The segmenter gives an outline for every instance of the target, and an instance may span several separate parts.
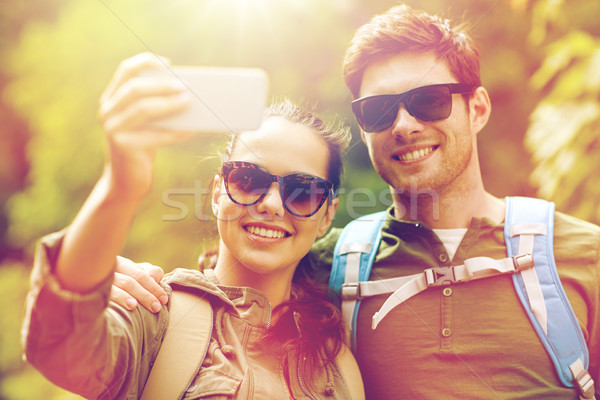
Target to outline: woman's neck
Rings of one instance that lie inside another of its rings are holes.
[[[292,278],[295,268],[286,268],[264,273],[260,273],[245,265],[238,260],[222,245],[219,251],[219,256],[215,268],[215,274],[220,284],[230,286],[250,287],[262,292],[267,296],[273,308],[289,298],[290,298]]]

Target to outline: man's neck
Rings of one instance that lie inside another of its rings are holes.
[[[467,192],[453,193],[437,193],[433,195],[426,195],[412,196],[404,194],[400,195],[393,194],[395,217],[399,219],[423,222],[433,229],[469,228],[473,217],[488,218],[497,223],[501,222],[504,218],[505,205],[503,201],[486,192],[482,187]]]

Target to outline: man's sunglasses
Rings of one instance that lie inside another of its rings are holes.
[[[223,164],[221,175],[223,178],[227,194],[233,202],[240,205],[249,206],[256,204],[266,195],[273,182],[277,182],[281,199],[286,210],[297,217],[309,217],[313,215],[319,210],[330,194],[333,196],[333,184],[326,180],[312,175],[296,173],[283,176],[269,174],[264,168],[252,163],[239,161],[230,161]]]
[[[409,114],[419,120],[427,122],[440,120],[448,118],[452,110],[452,94],[465,93],[471,93],[477,87],[473,85],[457,83],[447,83],[419,87],[400,94],[389,94],[369,96],[352,101],[352,109],[361,128],[366,132],[380,132],[392,126],[396,120],[400,103],[403,103]]]

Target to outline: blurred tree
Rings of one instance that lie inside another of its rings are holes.
[[[525,142],[535,161],[536,166],[531,179],[539,188],[539,196],[555,201],[558,209],[596,223],[600,223],[600,176],[597,172],[600,168],[600,102],[600,27],[597,22],[600,14],[600,3],[596,1],[574,2],[540,0],[529,3],[533,22],[529,40],[534,45],[543,47],[545,55],[543,63],[531,78],[531,86],[544,95],[532,114]]]
[[[28,168],[28,164],[25,154],[25,146],[29,136],[29,131],[26,123],[23,118],[19,117],[3,95],[4,89],[11,78],[0,64],[0,143],[3,143],[0,147],[0,262],[7,257],[17,259],[22,257],[21,249],[10,245],[5,239],[5,233],[8,227],[8,218],[5,211],[5,205],[7,200],[11,195],[24,187]],[[5,60],[5,52],[9,50],[19,36],[24,25],[34,20],[51,20],[55,15],[61,0],[42,1],[38,0],[17,3],[4,0],[0,2],[0,59]]]

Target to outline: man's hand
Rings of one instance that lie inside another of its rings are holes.
[[[166,293],[159,283],[165,273],[160,267],[147,263],[136,263],[126,258],[118,256],[116,266],[114,281],[112,286],[110,299],[129,310],[135,309],[139,303],[153,313],[160,311],[161,307],[168,302],[168,297]]]

